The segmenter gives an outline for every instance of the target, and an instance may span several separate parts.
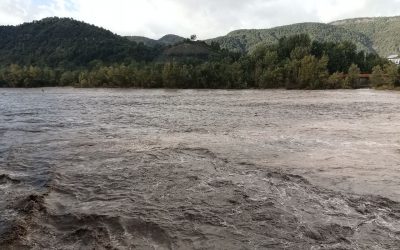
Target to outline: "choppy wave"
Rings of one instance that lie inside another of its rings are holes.
[[[110,91],[88,91],[84,97],[76,98],[75,91],[67,89],[43,96],[41,92],[30,94],[28,99],[6,107],[7,120],[0,114],[2,136],[0,148],[0,249],[300,249],[396,249],[400,244],[400,203],[387,197],[396,197],[396,192],[377,183],[374,187],[377,192],[357,192],[357,188],[342,190],[352,183],[359,164],[363,163],[364,171],[377,171],[370,178],[379,178],[379,171],[362,161],[361,156],[366,144],[359,143],[362,137],[347,132],[339,140],[352,142],[354,155],[347,155],[347,147],[333,144],[339,139],[327,122],[316,114],[325,110],[304,112],[308,120],[315,120],[312,124],[304,122],[297,113],[304,108],[283,109],[276,106],[277,99],[270,100],[272,107],[269,112],[281,114],[281,118],[270,116],[264,99],[271,95],[284,96],[286,92],[259,92],[255,91],[235,92],[180,92],[144,91],[125,93]],[[393,94],[384,92],[345,92],[332,92],[333,112],[340,116],[337,129],[342,130],[351,112],[341,115],[339,94],[346,104],[348,95],[372,95],[378,106],[384,98],[384,116],[396,110],[388,101]],[[316,92],[288,92],[303,96],[302,102],[310,108],[319,103],[306,104],[314,100]],[[45,113],[33,113],[23,118],[17,114],[27,114],[28,104],[50,107]],[[311,151],[326,152],[334,150],[342,153],[343,162],[338,162],[334,154],[314,159]],[[388,154],[396,144],[396,138],[390,143],[370,144]],[[247,100],[251,100],[251,109],[241,110],[230,98],[243,98],[243,107]],[[387,156],[382,166],[388,166],[400,158],[394,149],[393,154]],[[326,172],[339,184],[318,185],[326,179]],[[332,168],[331,173],[322,166],[309,173],[315,163],[326,164]],[[140,107],[127,105],[130,99],[144,101]],[[343,178],[345,166],[354,163],[354,168],[347,172],[347,180]],[[190,109],[205,102],[202,97],[212,103],[202,108]],[[285,123],[290,115],[285,112],[294,113],[291,125]],[[381,112],[370,112],[370,117],[382,116]],[[378,192],[388,192],[388,196],[377,196]],[[377,134],[370,133],[367,140],[372,140]],[[295,126],[300,135],[291,133]],[[81,115],[82,109],[93,111]],[[38,122],[23,122],[35,118]],[[369,128],[369,122],[360,131]],[[258,114],[250,113],[255,107]],[[315,141],[314,134],[320,137]]]

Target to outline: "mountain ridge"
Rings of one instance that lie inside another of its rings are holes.
[[[198,46],[178,46],[188,40],[180,36],[169,34],[164,36],[157,40],[138,36],[123,37],[103,28],[69,18],[52,17],[15,26],[0,26],[0,64],[4,65],[14,63],[25,65],[49,65],[70,68],[74,66],[83,66],[94,64],[98,61],[108,64],[116,62],[149,61],[156,60],[164,51],[169,50],[163,55],[176,54],[180,47],[186,51],[182,54],[188,54],[189,47],[198,51],[205,50]],[[276,44],[280,38],[306,33],[313,40],[336,43],[350,41],[356,45],[358,49],[371,53],[377,53],[383,57],[400,53],[400,15],[392,17],[365,17],[339,20],[329,23],[307,22],[280,26],[268,29],[242,29],[231,31],[227,35],[205,40],[206,44],[213,45],[219,44],[221,48],[230,51],[245,53],[251,52],[261,44]]]
[[[168,34],[166,35],[165,35],[159,39],[158,40],[149,38],[142,36],[125,36],[128,40],[133,41],[138,43],[142,43],[147,46],[153,47],[158,46],[163,46],[174,45],[178,43],[182,42],[186,39],[182,37],[177,35],[172,34]]]
[[[13,63],[25,65],[51,65],[55,67],[85,66],[91,63],[99,60],[107,63],[111,63],[125,61],[148,61],[153,59],[156,53],[154,49],[135,43],[129,41],[124,37],[117,35],[106,29],[69,18],[63,18],[54,17],[15,26],[0,26],[0,64],[4,65]]]
[[[392,16],[390,17],[369,17],[350,19],[345,19],[332,22],[330,24],[342,27],[346,29],[356,31],[367,36],[371,41],[375,50],[382,56],[386,57],[392,54],[400,54],[400,16]]]
[[[240,29],[229,32],[225,35],[204,40],[208,43],[218,42],[222,48],[237,52],[246,53],[253,50],[260,44],[272,44],[277,42],[281,37],[294,35],[302,33],[307,33],[313,39],[323,42],[337,42],[350,41],[356,44],[359,50],[364,50],[371,53],[378,53],[381,57],[386,57],[391,54],[400,53],[400,16],[362,17],[342,19],[327,23],[315,22],[307,22],[285,25],[264,29]]]
[[[213,42],[217,42],[224,48],[244,53],[254,50],[259,44],[274,44],[281,38],[304,33],[309,35],[312,40],[316,40],[322,42],[338,42],[351,41],[355,43],[359,50],[364,50],[371,53],[375,52],[368,37],[363,34],[332,25],[315,22],[307,22],[303,23],[300,23],[275,27],[268,29],[242,29],[233,31],[224,36],[219,37],[207,40],[209,43]]]

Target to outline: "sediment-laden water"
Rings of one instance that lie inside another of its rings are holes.
[[[195,91],[72,89],[61,89],[0,90],[0,249],[398,249],[400,243],[400,93],[368,90],[348,91]]]

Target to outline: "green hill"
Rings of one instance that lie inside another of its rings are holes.
[[[342,20],[333,22],[330,24],[340,27],[344,28],[351,31],[355,31],[360,33],[366,36],[372,41],[373,47],[380,55],[385,57],[391,54],[396,54],[400,53],[400,16],[395,17],[387,17],[365,18],[361,18]]]
[[[218,56],[221,52],[216,50],[206,43],[201,41],[193,42],[195,41],[186,41],[167,47],[162,53],[158,59],[158,61],[178,61],[195,60],[199,60],[201,61],[210,59],[213,56]]]
[[[358,49],[378,53],[381,57],[386,57],[391,54],[400,54],[400,16],[395,17],[356,18],[336,21],[328,24],[318,23],[302,23],[284,26],[268,29],[258,29],[240,30],[234,31],[224,36],[208,40],[209,44],[213,41],[219,43],[222,47],[233,51],[246,52],[253,50],[258,45],[262,43],[271,44],[276,43],[278,39],[284,36],[289,36],[302,33],[307,33],[313,40],[317,40],[323,42],[333,42],[350,41],[356,44]]]
[[[374,52],[373,45],[368,37],[365,35],[355,31],[343,28],[338,26],[320,23],[299,23],[301,24],[296,24],[267,29],[260,29],[240,30],[234,31],[225,36],[220,37],[206,41],[209,42],[218,42],[221,46],[223,48],[234,51],[243,52],[247,52],[253,50],[258,45],[263,43],[270,44],[276,43],[280,38],[304,33],[308,34],[312,40],[315,40],[323,42],[332,42],[351,41],[357,45],[358,49],[367,51],[368,52]]]
[[[61,18],[53,17],[16,26],[0,26],[0,67],[12,64],[43,66],[66,69],[84,68],[91,65],[120,63],[141,62],[160,62],[170,60],[205,60],[215,54],[212,47],[203,42],[192,42],[176,35],[167,35],[157,40],[139,36],[123,37],[102,28],[68,18]]]
[[[170,34],[164,36],[158,40],[159,42],[165,45],[174,45],[178,43],[182,42],[186,39],[184,38],[176,35]]]
[[[95,65],[99,62],[106,64],[119,63],[128,63],[134,61],[160,61],[171,58],[190,58],[195,57],[203,59],[214,55],[214,45],[206,47],[200,43],[190,43],[182,37],[175,35],[167,35],[157,40],[139,36],[123,37],[99,27],[67,18],[46,18],[42,20],[15,26],[0,26],[0,67],[11,64],[47,66],[70,69]],[[275,44],[280,38],[304,33],[308,34],[312,40],[323,42],[335,42],[350,41],[355,44],[359,50],[364,50],[368,52],[377,52],[383,57],[400,52],[400,17],[381,17],[379,18],[360,18],[337,21],[329,24],[317,23],[302,23],[267,29],[257,29],[239,30],[231,32],[225,36],[207,40],[208,45],[214,42],[220,43],[221,48],[237,52],[246,53],[253,50],[260,44]]]
[[[7,65],[13,63],[24,65],[45,65],[55,67],[71,68],[88,65],[97,61],[101,61],[107,63],[137,61],[149,61],[158,56],[159,52],[149,47],[130,41],[107,30],[81,22],[66,18],[47,18],[42,20],[24,24],[17,26],[0,26],[0,65]]]
[[[42,20],[15,26],[0,26],[0,86],[9,87],[73,86],[82,87],[143,87],[192,88],[301,88],[312,89],[350,87],[357,87],[358,72],[371,72],[374,67],[388,63],[375,54],[358,53],[356,48],[374,52],[374,45],[367,32],[365,34],[337,25],[314,23],[304,23],[263,30],[240,30],[232,32],[226,36],[206,41],[195,41],[170,34],[157,41],[143,37],[122,37],[104,29],[68,18],[47,18]],[[336,72],[350,73],[345,82],[342,74],[328,75]],[[252,55],[231,52],[233,51],[247,52],[257,48]],[[257,46],[263,44],[274,44],[275,46]],[[314,39],[321,43],[312,43]],[[396,68],[391,68],[390,75]]]
[[[161,46],[175,45],[176,44],[184,41],[186,39],[184,38],[176,35],[170,34],[164,36],[158,40],[153,39],[145,37],[139,36],[126,36],[127,39],[131,41],[133,41],[137,43],[143,43],[144,45],[152,47]]]
[[[160,43],[158,40],[156,40],[149,38],[141,36],[127,36],[124,38],[126,38],[130,41],[138,43],[142,43],[147,46],[152,47],[154,47],[161,44]]]

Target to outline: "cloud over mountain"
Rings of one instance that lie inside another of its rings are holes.
[[[104,0],[0,0],[0,24],[16,24],[49,16],[57,16],[70,17],[104,27],[122,35],[141,35],[158,38],[165,34],[173,33],[188,36],[194,32],[202,39],[223,35],[232,30],[243,28],[268,28],[274,26],[306,21],[327,22],[344,18],[367,16],[394,15],[400,14],[400,0],[328,0],[324,1],[312,0],[249,0],[245,1],[239,0],[204,0],[200,1],[194,0],[116,0],[112,1]]]

